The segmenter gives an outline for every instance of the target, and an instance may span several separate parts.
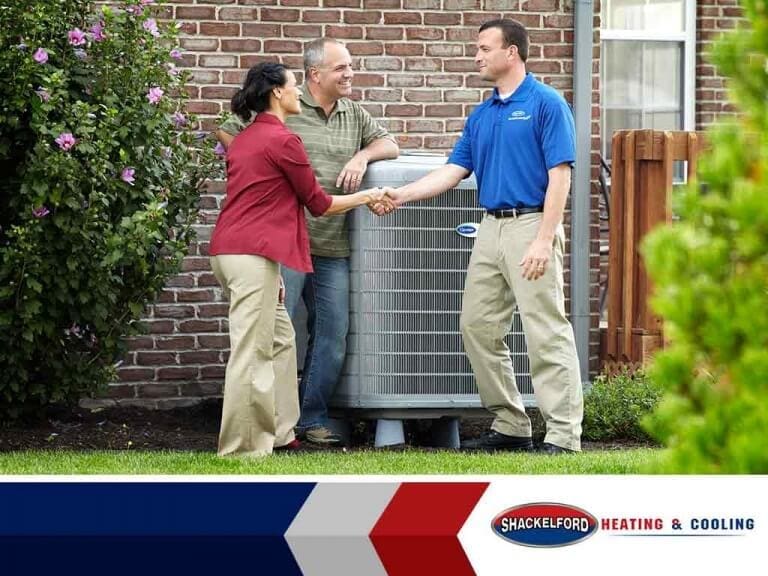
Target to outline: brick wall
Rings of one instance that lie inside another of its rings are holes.
[[[323,35],[344,40],[353,57],[356,71],[354,98],[361,100],[370,113],[397,137],[402,149],[449,150],[460,133],[466,116],[484,97],[490,86],[478,78],[473,61],[477,29],[483,21],[504,16],[521,20],[530,30],[532,43],[528,69],[572,101],[573,45],[572,0],[173,0],[162,8],[163,17],[181,23],[185,66],[192,73],[190,110],[201,116],[203,129],[214,128],[216,115],[228,109],[228,100],[242,81],[248,68],[263,60],[279,60],[295,70],[302,69],[302,42]],[[129,351],[118,371],[119,378],[101,402],[169,407],[188,404],[196,398],[221,394],[228,350],[227,307],[217,283],[208,267],[207,244],[223,198],[223,183],[213,182],[202,196],[198,240],[183,263],[183,272],[174,278],[144,318],[148,334],[129,341]],[[593,190],[593,216],[591,273],[593,310],[597,306],[599,274],[597,200]],[[598,66],[596,61],[593,70],[595,94],[593,101],[593,151],[599,151]],[[590,366],[597,369],[598,319],[593,317]]]
[[[728,96],[724,79],[718,75],[716,69],[706,56],[713,42],[724,32],[733,30],[742,16],[742,9],[738,4],[738,0],[699,0],[697,4],[697,48],[696,71],[696,130],[702,130],[714,123],[718,117],[734,114],[735,109],[727,100]]]

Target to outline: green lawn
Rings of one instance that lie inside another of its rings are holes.
[[[277,455],[267,458],[255,459],[240,457],[221,458],[212,453],[178,452],[114,452],[35,451],[0,453],[0,474],[262,474],[266,475],[337,474],[479,474],[631,474],[643,472],[647,464],[660,456],[662,451],[658,449],[643,448],[626,450],[592,451],[574,455],[549,456],[526,454],[471,454],[448,451],[426,451],[415,449],[399,451],[310,452]]]

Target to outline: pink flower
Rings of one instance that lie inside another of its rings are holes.
[[[143,6],[149,5],[154,3],[155,0],[140,0],[140,4]]]
[[[181,72],[181,70],[177,68],[171,63],[170,62],[167,66],[168,70],[168,74],[172,77],[174,77],[178,76]]]
[[[151,104],[157,104],[163,96],[164,92],[161,88],[157,87],[151,87],[147,93],[146,97]]]
[[[90,28],[91,35],[92,33],[92,38],[94,42],[99,42],[105,40],[106,38],[103,27],[103,22],[99,21]]]
[[[214,148],[214,153],[220,156],[222,156],[226,154],[226,149],[222,144],[221,142],[218,142]]]
[[[32,213],[35,218],[42,218],[50,214],[50,210],[44,205],[42,205],[32,210]]]
[[[86,44],[86,36],[84,32],[78,28],[68,31],[68,40],[71,45],[76,46],[81,46]]]
[[[180,60],[183,57],[182,52],[179,48],[175,48],[170,51],[170,57],[174,59]]]
[[[50,94],[46,89],[42,87],[38,87],[35,91],[35,92],[40,98],[43,102],[48,102],[50,99]]]
[[[172,117],[174,122],[177,127],[182,127],[186,125],[187,123],[187,119],[185,115],[178,111],[174,113]]]
[[[135,174],[135,169],[132,167],[127,167],[122,170],[120,178],[122,180],[132,186],[135,180],[134,176]]]
[[[65,133],[61,133],[55,140],[61,150],[67,151],[71,149],[75,145],[77,141],[71,133],[67,132]]]
[[[144,21],[142,25],[144,29],[148,31],[151,35],[155,37],[159,37],[160,33],[158,29],[156,19],[150,18]]]
[[[33,55],[33,59],[38,63],[43,64],[47,62],[49,57],[47,51],[42,48],[38,48]]]

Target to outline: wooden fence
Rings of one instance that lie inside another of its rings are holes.
[[[650,310],[649,300],[651,284],[639,253],[639,245],[646,234],[656,226],[672,222],[671,197],[675,161],[687,161],[688,179],[692,178],[696,171],[696,161],[701,143],[700,136],[693,132],[656,131],[652,130],[617,131],[612,138],[612,167],[610,213],[608,291],[608,326],[604,360],[610,363],[644,363],[654,351],[663,346],[663,321]]]

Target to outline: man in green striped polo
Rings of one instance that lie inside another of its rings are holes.
[[[346,340],[349,322],[349,265],[350,247],[348,225],[345,215],[313,217],[307,212],[307,219],[314,272],[306,275],[284,267],[282,273],[286,288],[285,306],[294,322],[300,301],[304,300],[308,314],[307,330],[309,341],[299,389],[301,413],[297,428],[297,435],[316,445],[329,446],[338,445],[341,439],[328,428],[328,403],[339,380],[346,352]],[[348,98],[351,93],[353,73],[351,56],[345,47],[334,39],[323,38],[306,43],[304,51],[305,84],[301,98],[302,114],[288,117],[286,125],[301,137],[318,180],[328,194],[356,193],[370,161],[397,158],[399,151],[395,139],[374,120],[362,106]],[[232,115],[218,128],[217,137],[226,147],[245,126],[236,115]]]

